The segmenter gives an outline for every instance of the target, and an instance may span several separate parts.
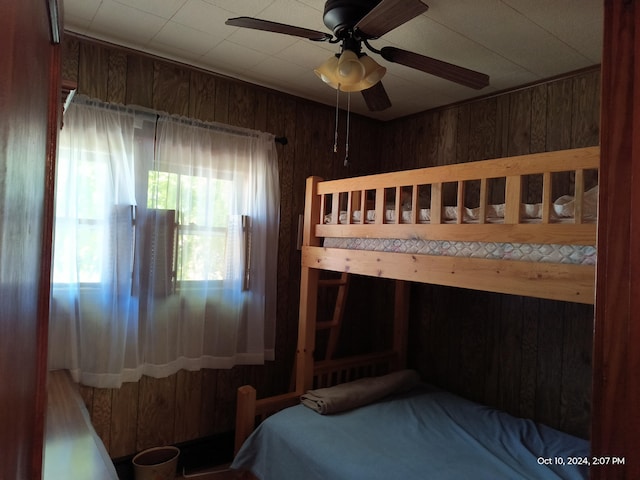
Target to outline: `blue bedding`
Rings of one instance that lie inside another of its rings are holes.
[[[465,479],[585,479],[588,475],[587,467],[570,464],[576,459],[589,457],[589,442],[524,419],[465,400],[453,394],[424,386],[347,412],[330,415],[321,415],[302,405],[291,407],[270,417],[257,428],[238,453],[231,468],[249,470],[261,480],[365,480],[416,479],[458,480]]]

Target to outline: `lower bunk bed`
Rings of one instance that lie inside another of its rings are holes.
[[[587,304],[594,304],[599,148],[593,147],[328,181],[312,177],[307,182],[303,235],[299,322],[293,392],[259,399],[252,386],[239,387],[237,400],[235,469],[255,474],[261,480],[303,478],[586,478],[589,449],[588,441],[471,402],[423,384],[396,397],[386,397],[359,408],[330,415],[319,415],[299,402],[313,390],[406,370],[407,333],[410,284],[418,282]],[[348,273],[396,280],[392,335],[389,350],[350,358],[315,361],[318,292],[321,271]]]
[[[431,478],[442,480],[476,479],[481,480],[510,479],[586,479],[588,474],[589,441],[475,403],[418,381],[407,390],[405,382],[400,382],[397,391],[370,402],[366,397],[372,395],[348,384],[323,390],[318,396],[325,399],[329,405],[322,414],[303,403],[283,410],[266,419],[248,439],[235,457],[231,468],[247,472],[261,480],[280,479],[331,480],[387,480],[393,478],[416,480]],[[349,408],[350,402],[363,403],[358,408]],[[375,379],[384,383],[386,376]],[[335,401],[335,411],[332,410],[332,397]],[[348,387],[341,391],[330,391],[342,387]]]

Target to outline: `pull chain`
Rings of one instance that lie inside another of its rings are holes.
[[[335,124],[334,146],[333,149],[334,153],[337,153],[338,149],[338,131],[339,109],[339,98],[340,86],[338,83],[338,86],[336,90],[336,103]]]
[[[347,97],[347,107],[346,130],[346,134],[345,153],[344,166],[347,167],[349,163],[348,154],[349,156],[349,140],[350,118],[350,100],[351,92],[348,92]]]

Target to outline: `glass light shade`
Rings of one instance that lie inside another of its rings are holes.
[[[344,91],[353,92],[361,91],[371,87],[380,81],[386,72],[386,68],[381,66],[370,57],[364,55],[358,59],[363,66],[365,71],[363,79],[357,83],[350,85],[340,85],[340,90]]]
[[[344,50],[339,59],[337,71],[340,85],[352,85],[361,81],[365,74],[365,70],[363,64],[360,62],[356,53],[349,50]]]
[[[381,80],[386,72],[386,68],[381,66],[370,57],[364,54],[359,58],[353,51],[345,50],[338,59],[334,54],[313,71],[324,82],[335,89],[339,89],[346,92],[355,92],[364,90],[371,87]],[[352,76],[343,76],[342,73],[347,73]],[[355,81],[356,77],[360,79]]]
[[[325,61],[325,62],[315,69],[314,68],[314,73],[324,82],[331,86],[332,88],[337,89],[339,81],[337,75],[338,62],[338,58],[334,55],[333,55]]]
[[[380,81],[386,73],[387,69],[376,62],[370,56],[364,55],[359,59],[364,67],[365,71],[364,77],[362,81],[370,86],[374,85]]]

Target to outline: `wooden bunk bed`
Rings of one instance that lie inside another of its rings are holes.
[[[404,369],[406,357],[409,282],[420,282],[589,304],[594,304],[597,195],[598,146],[328,181],[314,177],[308,178],[305,202],[298,342],[295,363],[295,389],[290,393],[257,400],[254,387],[244,386],[239,388],[236,427],[236,452],[240,448],[259,421],[284,408],[300,403],[300,397],[310,390]],[[325,270],[396,279],[393,337],[390,350],[357,357],[314,362],[317,300],[320,273]],[[522,252],[534,253],[525,259]]]

